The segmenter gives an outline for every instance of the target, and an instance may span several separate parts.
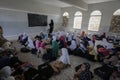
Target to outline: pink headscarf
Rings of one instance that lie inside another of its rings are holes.
[[[40,45],[41,48],[45,49],[45,42],[43,40]]]
[[[60,36],[59,40],[62,41],[63,41],[65,47],[67,47],[67,43],[66,40],[64,36]]]

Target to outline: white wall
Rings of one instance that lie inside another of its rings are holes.
[[[24,2],[20,0],[2,0],[0,3],[0,24],[3,28],[4,32],[4,35],[6,38],[11,40],[12,39],[17,39],[16,35],[17,37],[19,33],[26,32],[30,35],[34,34],[34,35],[42,31],[45,32],[47,32],[47,27],[49,26],[43,27],[39,27],[41,26],[35,27],[28,27],[28,20],[27,13],[31,13],[38,14],[47,15],[48,17],[48,25],[50,21],[50,19],[53,19],[55,24],[54,26],[56,30],[60,25],[60,13],[61,9],[57,7],[52,6],[45,4],[37,4],[37,1],[36,3],[31,1],[30,0],[28,4],[27,1],[27,0],[24,1]],[[8,1],[7,3],[5,2]]]
[[[8,10],[1,10],[0,8],[0,24],[3,28],[4,32],[4,36],[8,38],[12,37],[10,38],[12,38],[16,36],[20,33],[25,32],[29,34],[36,34],[42,31],[45,32],[47,32],[47,28],[50,26],[46,27],[48,26],[42,27],[39,26],[35,27],[28,27],[28,20],[27,13],[25,12],[14,11]],[[48,24],[50,21],[50,19],[53,19],[55,24],[55,30],[59,25],[59,20],[60,16],[58,15],[48,15]]]
[[[63,14],[64,12],[68,12],[69,13],[69,21],[68,21],[68,24],[67,27],[63,27],[66,31],[74,31],[75,29],[73,28],[73,23],[74,23],[74,14],[75,14],[75,12],[77,12],[77,11],[81,11],[83,15],[83,19],[82,19],[82,29],[79,29],[79,30],[82,30],[85,29],[85,25],[88,25],[86,24],[87,22],[86,22],[87,20],[85,20],[87,16],[86,14],[88,11],[85,11],[75,7],[67,7],[67,8],[63,8],[61,9],[61,14]],[[62,19],[61,19],[61,22],[62,22]],[[62,16],[62,15],[61,15]],[[62,18],[62,17],[61,18]]]
[[[71,27],[73,27],[74,14],[76,11],[80,11],[84,14],[83,15],[82,27],[80,31],[82,30],[86,31],[90,33],[96,33],[109,32],[109,29],[111,21],[112,15],[114,12],[115,11],[118,9],[120,9],[120,1],[116,1],[112,2],[113,1],[109,2],[95,4],[90,5],[92,4],[90,4],[88,8],[88,11],[84,11],[76,8],[74,7],[62,8],[61,13],[64,13],[66,10],[70,15],[69,23],[66,29],[69,30],[75,30]],[[99,30],[100,31],[96,32],[88,31],[88,26],[90,14],[93,10],[100,10],[102,13],[102,18]]]

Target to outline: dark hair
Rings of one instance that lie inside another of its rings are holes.
[[[86,70],[89,70],[90,68],[90,64],[88,63],[82,63],[86,66]]]
[[[51,23],[54,23],[53,20],[54,19],[51,19]]]

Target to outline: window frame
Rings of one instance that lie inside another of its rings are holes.
[[[89,31],[99,31],[99,28],[101,24],[102,14],[101,11],[98,10],[95,10],[91,12],[90,18],[89,19],[88,29]],[[93,27],[91,25],[94,25]],[[95,20],[96,17],[97,19]],[[99,20],[99,22],[97,20]],[[98,17],[98,18],[97,18]],[[97,21],[97,22],[96,22]]]
[[[82,24],[82,20],[83,16],[82,18],[82,12],[81,11],[77,11],[76,13],[75,11],[74,17],[73,28],[76,29],[81,29]],[[77,23],[80,21],[80,23],[78,25]],[[74,26],[79,25],[76,27]],[[79,20],[78,21],[78,19],[79,19]]]

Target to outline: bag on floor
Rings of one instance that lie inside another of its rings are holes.
[[[33,54],[37,54],[37,49],[33,48],[32,50],[31,48],[31,53]]]
[[[104,65],[101,67],[97,67],[99,68],[94,69],[94,73],[100,77],[104,80],[109,80],[110,77],[115,68],[114,66],[108,65]]]
[[[42,59],[45,60],[49,60],[50,58],[50,57],[49,53],[45,53],[44,55],[43,53]]]
[[[25,63],[17,63],[13,65],[13,67],[15,70],[12,74],[13,76],[20,75],[21,75],[28,70],[33,67],[33,65],[27,62],[23,62]]]
[[[26,53],[30,52],[31,51],[27,48],[24,47],[20,49],[21,52]]]
[[[48,79],[53,75],[54,71],[52,67],[47,63],[45,63],[43,64],[38,66],[38,70],[40,75],[42,78],[47,80]]]
[[[40,74],[39,76],[38,70],[34,69],[35,68],[32,68],[28,69],[28,70],[24,72],[24,79],[27,80],[42,80]]]
[[[94,55],[86,54],[85,58],[91,61],[97,61],[94,59]]]
[[[50,60],[48,61],[56,60],[56,58],[52,56],[52,53],[45,53],[42,57],[43,60]]]

